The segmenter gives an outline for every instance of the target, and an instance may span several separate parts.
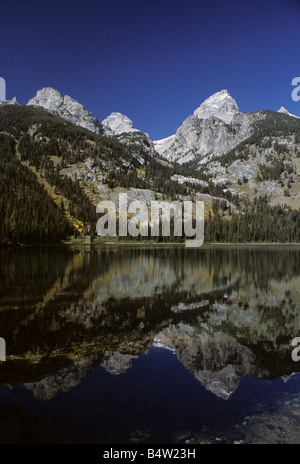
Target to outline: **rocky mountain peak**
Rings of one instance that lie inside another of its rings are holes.
[[[102,125],[105,135],[110,137],[115,135],[121,143],[125,144],[134,148],[141,148],[145,151],[152,155],[156,152],[152,141],[148,134],[141,131],[133,127],[133,122],[126,116],[121,113],[117,112],[112,112],[107,118],[102,121]]]
[[[0,105],[20,105],[20,104],[17,99],[18,98],[14,97],[10,100],[6,100],[0,101]]]
[[[238,106],[227,90],[224,89],[212,95],[201,104],[183,123],[177,130],[176,134],[165,139],[154,142],[155,148],[160,155],[169,161],[176,161],[180,164],[192,161],[196,157],[201,158],[213,154],[218,156],[224,154],[250,135],[251,116],[239,112]],[[215,118],[212,124],[211,118]],[[237,125],[238,130],[234,131]]]
[[[50,87],[45,87],[37,92],[36,96],[28,101],[27,105],[42,107],[47,110],[77,125],[99,134],[103,133],[102,124],[81,104],[67,95],[63,97],[58,91]]]
[[[105,119],[102,122],[103,127],[105,132],[111,135],[118,135],[123,133],[138,132],[139,132],[137,129],[133,128],[133,122],[126,116],[118,112],[113,112]]]
[[[226,123],[230,123],[234,115],[239,112],[238,106],[235,100],[231,96],[227,90],[224,89],[214,94],[207,99],[194,111],[194,115],[200,119],[206,119],[212,117],[216,117],[220,119]]]
[[[50,87],[45,87],[45,88],[38,90],[36,96],[29,100],[27,104],[28,105],[36,106],[40,106],[50,111],[57,111],[60,109],[64,102],[63,98],[60,93],[56,90]]]
[[[300,119],[298,116],[291,114],[284,106],[280,106],[282,107],[277,111],[280,113],[286,114],[292,117]]]

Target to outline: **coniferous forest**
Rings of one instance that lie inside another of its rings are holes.
[[[57,242],[65,238],[72,233],[72,228],[62,211],[55,204],[48,195],[42,186],[38,182],[34,173],[22,166],[20,162],[15,155],[15,142],[11,137],[0,134],[0,206],[1,210],[0,233],[0,243],[5,244],[52,242]]]
[[[195,173],[193,166],[168,166],[140,148],[133,148],[120,143],[117,139],[94,134],[63,120],[40,108],[16,106],[1,106],[0,111],[0,200],[1,210],[0,233],[0,244],[41,243],[57,243],[72,236],[78,237],[86,234],[95,235],[97,221],[96,206],[80,181],[76,176],[67,175],[65,168],[72,167],[76,168],[87,159],[91,159],[103,174],[105,184],[111,189],[121,187],[126,189],[131,188],[148,189],[160,195],[162,199],[174,200],[181,196],[193,199],[197,193],[211,195],[213,200],[205,220],[205,243],[217,242],[236,243],[255,242],[296,243],[300,242],[300,212],[287,206],[270,206],[267,196],[254,199],[252,203],[243,204],[238,197],[211,182],[201,172]],[[200,178],[206,182],[205,186],[175,183],[171,178],[174,174]],[[261,172],[263,177],[273,179],[287,167],[279,161],[271,168],[262,167]],[[183,241],[184,237],[160,237],[154,239],[158,241]],[[139,236],[133,240],[144,240],[148,238]],[[226,157],[237,156],[230,153]]]

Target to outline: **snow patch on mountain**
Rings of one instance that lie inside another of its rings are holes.
[[[199,179],[190,177],[187,177],[180,175],[175,174],[171,177],[171,181],[172,180],[179,183],[180,184],[189,183],[201,186],[202,187],[207,187],[208,185],[208,183]]]
[[[281,108],[277,111],[280,113],[282,113],[298,119],[300,119],[300,117],[292,114],[283,106],[281,106]]]
[[[174,142],[176,136],[175,134],[166,138],[159,140],[153,142],[155,148],[158,153],[162,153],[166,150],[169,149],[173,142]]]

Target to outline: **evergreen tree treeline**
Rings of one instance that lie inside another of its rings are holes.
[[[165,198],[173,200],[179,195],[186,196],[192,199],[196,192],[205,193],[224,199],[213,203],[213,208],[205,222],[205,242],[226,242],[230,243],[245,242],[300,242],[300,212],[285,206],[271,207],[266,197],[255,200],[253,204],[243,205],[238,197],[231,194],[228,189],[224,193],[224,186],[214,185],[204,173],[196,170],[193,164],[171,167],[159,162],[141,148],[122,145],[116,138],[97,135],[63,120],[40,108],[6,106],[0,107],[0,202],[1,210],[0,233],[0,244],[57,242],[75,233],[74,227],[66,216],[63,203],[59,205],[52,200],[33,171],[23,164],[25,160],[58,193],[67,199],[70,214],[94,231],[97,219],[95,206],[85,193],[79,181],[62,174],[64,168],[91,158],[96,166],[106,173],[107,184],[111,188],[120,186],[126,188],[132,187],[148,189],[161,194]],[[300,140],[300,124],[283,115],[274,119],[271,111],[264,121],[258,123],[258,134],[244,142],[236,149],[224,156],[221,160],[234,160],[242,151],[247,158],[247,145],[266,134],[270,135],[275,129],[285,135],[293,130],[295,137]],[[293,167],[281,159],[271,166],[261,165],[260,170],[264,179],[275,179],[285,170],[292,175]],[[186,183],[180,184],[171,180],[173,173],[198,178],[207,182],[207,186],[193,185]],[[241,214],[232,214],[225,199],[237,206]],[[157,241],[180,241],[178,237],[165,237],[159,236]],[[283,151],[279,145],[276,150]]]

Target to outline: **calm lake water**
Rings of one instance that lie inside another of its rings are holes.
[[[300,389],[300,364],[292,360],[291,340],[300,334],[300,249],[295,247],[215,248],[188,249],[177,247],[112,247],[78,250],[62,247],[25,247],[14,249],[0,249],[0,336],[6,340],[6,362],[0,362],[0,443],[176,443],[202,433],[225,434],[228,429],[248,415],[272,410],[279,398],[297,393]]]

